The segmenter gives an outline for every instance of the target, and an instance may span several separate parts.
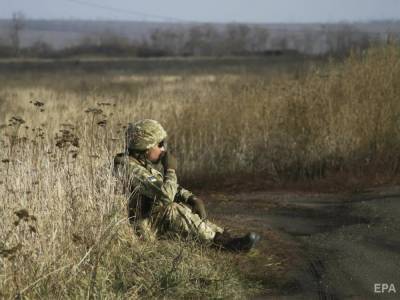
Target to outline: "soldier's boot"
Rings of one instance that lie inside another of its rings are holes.
[[[242,237],[237,237],[233,238],[228,232],[225,231],[222,233],[217,232],[215,235],[214,240],[213,240],[216,245],[228,250],[235,251],[248,251],[253,248],[260,239],[260,235],[256,234],[258,233],[251,232],[247,234]]]

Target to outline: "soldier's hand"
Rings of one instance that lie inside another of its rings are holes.
[[[169,169],[177,170],[177,161],[175,157],[170,153],[166,151],[161,160],[161,162],[163,166],[165,171]]]
[[[198,214],[201,218],[203,220],[207,218],[207,216],[204,203],[203,200],[194,196],[193,196],[188,199],[188,203],[191,207],[192,208],[192,212]]]

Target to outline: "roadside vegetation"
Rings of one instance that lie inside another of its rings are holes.
[[[399,151],[400,101],[400,48],[394,44],[353,54],[343,62],[333,62],[304,69],[279,67],[264,63],[248,69],[244,63],[224,65],[216,71],[210,66],[192,73],[187,69],[157,69],[158,61],[148,61],[144,69],[126,68],[121,71],[115,69],[99,72],[70,68],[57,71],[9,70],[0,74],[0,193],[3,197],[0,212],[0,298],[24,297],[29,298],[124,298],[147,297],[242,298],[257,290],[257,283],[249,283],[225,254],[192,242],[158,240],[138,241],[126,221],[125,204],[111,171],[112,157],[124,148],[123,132],[127,122],[148,118],[159,120],[169,132],[168,145],[178,157],[180,178],[191,187],[226,178],[258,177],[275,184],[291,181],[325,179],[338,174],[344,184],[350,178],[368,176],[373,183],[396,181],[400,170]]]

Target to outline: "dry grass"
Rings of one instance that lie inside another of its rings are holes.
[[[244,297],[251,289],[233,266],[223,261],[224,254],[206,248],[194,242],[137,240],[127,221],[125,199],[117,193],[115,180],[111,173],[111,158],[116,149],[111,140],[107,143],[106,125],[98,122],[100,111],[93,109],[85,112],[87,125],[60,124],[61,128],[54,139],[49,132],[52,128],[40,126],[26,129],[22,119],[13,117],[2,145],[1,192],[4,196],[1,203],[0,216],[3,220],[0,230],[0,298],[95,299],[133,299],[141,297],[174,298],[201,297]],[[35,108],[40,117],[41,103],[36,102]]]
[[[141,91],[135,98],[126,99],[124,93],[116,94],[116,98],[109,99],[104,96],[97,96],[95,91],[80,94],[69,91],[59,91],[41,87],[26,89],[22,87],[2,89],[2,105],[6,112],[7,126],[2,128],[1,151],[1,178],[0,191],[4,197],[1,202],[0,259],[0,298],[98,298],[125,298],[152,297],[180,298],[195,297],[213,298],[228,297],[241,298],[252,289],[233,266],[222,259],[225,255],[192,243],[173,241],[137,241],[126,220],[125,199],[121,198],[116,190],[116,184],[111,172],[111,161],[114,154],[123,149],[122,135],[126,121],[150,116],[148,99],[152,99],[154,110],[156,104],[155,95],[162,92],[163,86]],[[157,79],[149,79],[149,86],[161,81]],[[13,116],[22,114],[23,118]],[[169,104],[163,103],[167,109]]]
[[[174,241],[138,242],[127,225],[124,200],[119,197],[111,170],[111,158],[124,147],[123,137],[124,123],[145,118],[157,119],[168,129],[170,145],[178,156],[180,178],[194,182],[207,178],[259,174],[277,181],[323,177],[332,172],[372,173],[394,176],[399,172],[400,52],[398,47],[392,46],[373,49],[361,57],[354,55],[342,64],[310,71],[307,76],[295,79],[285,74],[272,80],[249,72],[233,72],[196,75],[178,74],[165,76],[153,74],[149,75],[61,73],[24,73],[11,76],[1,75],[0,107],[2,123],[0,141],[1,176],[0,183],[2,225],[0,229],[0,297],[55,298],[133,298],[141,296],[154,297],[229,297],[233,294],[241,297],[250,290],[233,267],[222,260],[221,254],[191,244]]]

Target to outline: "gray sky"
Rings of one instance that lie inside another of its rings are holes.
[[[182,20],[204,22],[257,22],[261,23],[280,22],[325,22],[348,21],[359,21],[389,19],[400,19],[400,0],[257,0],[145,0],[56,0],[0,0],[0,18],[10,18],[13,12],[20,11],[24,13],[27,18],[44,19],[89,19],[167,21],[178,21]]]

